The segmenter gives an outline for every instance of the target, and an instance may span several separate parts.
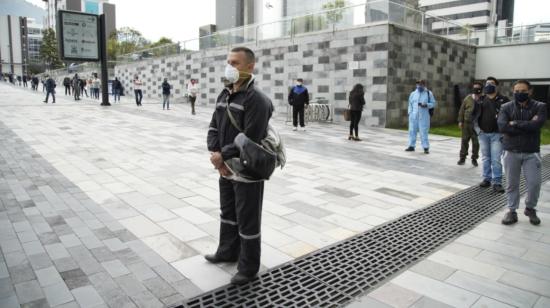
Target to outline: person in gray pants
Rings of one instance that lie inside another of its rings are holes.
[[[523,170],[527,188],[526,205],[524,212],[532,225],[540,225],[540,220],[537,216],[535,208],[538,202],[541,186],[541,174],[542,162],[540,154],[540,130],[547,118],[546,104],[530,99],[531,85],[527,80],[518,80],[513,85],[514,100],[502,105],[498,118],[499,129],[503,136],[503,144],[504,152],[502,156],[507,182],[506,192],[509,211],[502,220],[502,224],[508,225],[516,223],[518,219],[516,211],[519,207],[520,195],[519,187],[521,171]]]

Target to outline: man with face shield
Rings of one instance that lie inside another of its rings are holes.
[[[540,220],[537,216],[535,208],[537,204],[541,187],[541,176],[540,131],[547,118],[547,104],[530,99],[531,85],[527,80],[517,80],[513,86],[514,100],[503,105],[499,114],[498,121],[499,130],[503,135],[503,143],[504,153],[502,158],[507,178],[507,202],[509,210],[502,220],[502,224],[508,225],[516,223],[518,219],[516,211],[519,206],[520,197],[519,184],[522,171],[526,181],[527,195],[525,200],[526,206],[524,213],[528,217],[531,224],[540,225]]]
[[[269,119],[272,115],[273,109],[272,101],[255,86],[253,73],[255,62],[255,55],[251,50],[245,47],[237,47],[232,49],[228,57],[225,73],[225,88],[217,98],[216,107],[210,125],[207,138],[208,149],[211,153],[210,161],[220,174],[219,184],[221,213],[220,218],[220,232],[219,245],[215,253],[204,257],[211,263],[232,262],[238,262],[238,271],[231,280],[231,283],[239,285],[247,283],[255,278],[260,266],[260,228],[264,184],[262,180],[254,181],[246,181],[235,178],[225,162],[239,156],[239,151],[234,143],[234,139],[240,132],[236,126],[242,128],[245,135],[257,144],[266,136]],[[236,123],[231,122],[229,111]]]
[[[484,89],[484,96],[475,106],[473,117],[474,124],[474,128],[478,136],[480,147],[482,154],[482,175],[483,179],[479,186],[484,188],[493,186],[493,191],[500,193],[504,192],[502,185],[502,167],[501,160],[502,148],[501,135],[498,128],[497,119],[502,105],[510,100],[497,92],[498,80],[493,77],[487,77]]]

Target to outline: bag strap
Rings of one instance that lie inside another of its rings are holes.
[[[230,120],[230,121],[235,128],[241,132],[243,132],[243,131],[238,125],[230,110],[229,109],[229,104],[228,102],[226,109],[226,113],[228,116]]]

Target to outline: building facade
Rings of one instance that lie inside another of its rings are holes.
[[[26,17],[22,17],[9,15],[0,16],[0,73],[10,73],[20,76],[27,73],[28,60],[27,19]]]
[[[464,31],[457,25],[468,26],[473,30],[482,30],[507,27],[513,25],[514,5],[514,0],[419,0],[419,9],[434,17],[426,20],[428,28],[431,32],[449,36],[455,39],[465,36]],[[494,39],[491,37],[487,37],[486,33],[492,33],[490,32],[476,31],[477,35],[471,38],[483,44],[488,40]],[[439,18],[442,18],[450,21],[453,23],[447,23]]]
[[[42,43],[43,37],[43,26],[35,21],[35,20],[31,18],[27,18],[27,30],[28,36],[27,34],[28,44],[28,64],[41,64],[40,51],[40,47]]]

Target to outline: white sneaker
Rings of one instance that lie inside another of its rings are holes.
[[[297,131],[297,127],[293,127],[293,131]]]

